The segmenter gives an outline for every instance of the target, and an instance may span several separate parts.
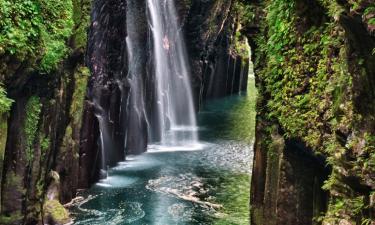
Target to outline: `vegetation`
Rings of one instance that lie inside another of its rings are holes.
[[[42,218],[40,205],[44,198],[46,188],[45,175],[51,168],[46,159],[51,153],[51,143],[55,143],[56,136],[52,135],[55,130],[66,125],[68,130],[73,128],[73,133],[67,138],[67,142],[75,142],[75,148],[74,157],[78,154],[78,142],[76,133],[80,128],[83,109],[83,104],[89,72],[82,64],[87,40],[87,28],[89,24],[92,0],[71,0],[65,1],[43,0],[0,0],[0,145],[0,169],[4,174],[0,173],[1,193],[6,193],[1,200],[1,211],[0,220],[0,224],[20,224],[22,219],[26,223],[32,224]],[[24,96],[30,96],[25,105],[18,105],[14,110],[18,113],[8,118],[13,102],[23,100]],[[8,151],[17,152],[17,157],[7,162],[3,162],[4,158]],[[58,118],[62,120],[53,120],[54,115],[46,115],[52,112],[64,115],[65,110],[68,118]],[[11,137],[17,144],[6,149],[7,137]],[[60,204],[57,210],[51,213],[52,217],[59,217],[63,208]],[[6,94],[12,88],[12,100]],[[8,207],[6,202],[14,201],[14,206]],[[59,205],[52,202],[47,207],[54,207]],[[65,121],[71,121],[72,125],[62,124]],[[73,54],[76,60],[68,60]],[[13,124],[13,120],[24,121]],[[59,153],[55,152],[57,157],[61,157]],[[63,129],[59,133],[64,134]]]
[[[68,49],[65,43],[72,32],[73,25],[72,16],[72,1],[63,1],[39,0],[35,1],[31,0],[18,0],[14,1],[2,0],[0,2],[0,54],[10,54],[20,61],[27,60],[28,57],[37,58],[41,56],[39,68],[41,72],[48,72],[56,68],[57,64],[67,55]]]
[[[28,162],[30,163],[33,159],[34,156],[33,151],[33,147],[37,133],[38,129],[39,117],[41,112],[41,108],[42,106],[40,102],[40,98],[36,96],[32,96],[28,101],[27,105],[26,106],[26,117],[25,121],[24,130],[26,137],[26,157]]]
[[[9,111],[13,102],[14,101],[10,99],[6,96],[6,92],[3,87],[0,86],[0,115]]]
[[[304,1],[292,1],[274,0],[265,2],[262,7],[267,9],[257,40],[256,62],[260,81],[258,85],[262,96],[259,101],[264,101],[263,96],[267,96],[266,107],[261,111],[267,120],[280,125],[283,132],[284,138],[301,140],[317,154],[327,156],[327,163],[332,169],[332,174],[323,187],[333,194],[327,215],[320,219],[329,222],[337,222],[345,219],[351,222],[371,219],[366,212],[369,206],[368,199],[370,193],[366,194],[353,192],[345,181],[345,174],[350,174],[357,177],[364,186],[374,172],[368,165],[373,163],[375,152],[373,148],[374,131],[364,127],[364,123],[373,124],[375,118],[365,115],[373,110],[371,106],[362,111],[358,109],[358,105],[374,103],[371,99],[361,98],[362,102],[356,104],[355,96],[364,91],[364,96],[371,96],[372,90],[366,87],[367,77],[366,64],[370,59],[362,58],[359,53],[353,53],[353,49],[348,40],[348,31],[338,22],[341,15],[350,7],[350,13],[360,15],[364,24],[370,25],[372,16],[373,5],[366,1],[349,1],[348,5],[340,5],[335,1],[327,1],[323,0],[308,4]],[[364,83],[362,91],[354,83]],[[272,144],[271,140],[264,140],[265,144]],[[371,35],[371,26],[367,28]],[[350,155],[351,159],[346,158]]]
[[[67,211],[57,200],[48,200],[44,205],[43,207],[45,215],[45,218],[49,218],[46,220],[52,221],[57,224],[66,224],[71,222],[71,220]]]

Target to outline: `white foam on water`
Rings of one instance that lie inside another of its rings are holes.
[[[148,145],[148,149],[147,153],[153,153],[172,152],[180,152],[197,151],[201,151],[205,149],[206,145],[201,143],[195,143],[191,144],[187,143],[183,145],[172,145],[154,144]]]
[[[105,179],[101,179],[96,185],[101,187],[108,188],[121,188],[128,187],[134,184],[138,179],[133,177],[129,177],[117,175],[112,175],[114,176],[109,176]]]

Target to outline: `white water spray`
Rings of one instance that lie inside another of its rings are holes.
[[[158,131],[160,135],[160,144],[170,146],[195,145],[198,141],[196,118],[193,99],[188,62],[183,35],[179,26],[174,3],[173,0],[147,0],[147,4],[149,12],[150,27],[152,32],[153,44],[154,71],[156,80],[156,91],[157,105]]]

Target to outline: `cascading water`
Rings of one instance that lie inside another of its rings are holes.
[[[154,63],[154,71],[156,83],[155,91],[156,93],[156,114],[159,140],[161,145],[166,146],[183,146],[196,145],[198,140],[197,131],[196,118],[190,81],[188,62],[183,35],[179,26],[174,3],[173,0],[147,0],[148,14],[149,23],[152,34],[153,45],[152,52]]]
[[[128,67],[126,78],[126,83],[128,84],[129,90],[128,99],[122,104],[125,104],[127,118],[124,125],[125,129],[125,149],[128,154],[140,152],[147,147],[147,136],[148,132],[146,128],[150,127],[147,117],[145,102],[145,93],[144,76],[146,73],[144,66],[146,63],[145,55],[141,53],[147,50],[144,44],[145,40],[139,32],[141,20],[139,21],[140,8],[141,1],[137,0],[127,0],[126,21],[127,19],[126,26],[127,33],[126,42],[127,57],[128,61],[124,64]]]
[[[101,160],[101,167],[102,177],[106,177],[107,168],[114,166],[120,161],[125,160],[125,155],[140,154],[147,150],[176,150],[176,146],[182,150],[196,150],[202,147],[198,144],[197,125],[189,74],[188,60],[182,32],[179,25],[173,0],[149,0],[145,1],[133,0],[127,0],[118,5],[110,4],[106,1],[95,1],[92,26],[89,34],[88,64],[92,73],[88,95],[91,100],[93,110],[97,119],[99,131],[98,138],[99,150],[92,156],[93,160]],[[87,151],[93,147],[88,144]],[[109,12],[113,13],[113,17],[109,16]],[[87,168],[92,166],[87,164]]]

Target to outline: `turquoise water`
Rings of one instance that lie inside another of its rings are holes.
[[[249,197],[250,171],[252,154],[251,143],[253,136],[254,118],[255,114],[253,110],[255,97],[250,95],[238,96],[240,95],[208,102],[198,117],[199,125],[200,146],[193,148],[167,148],[150,146],[150,152],[139,156],[131,156],[124,162],[119,163],[117,167],[110,169],[108,179],[102,180],[90,189],[80,194],[86,199],[77,204],[72,211],[75,218],[75,225],[99,225],[108,224],[112,225],[133,224],[137,225],[212,224],[249,224]]]

